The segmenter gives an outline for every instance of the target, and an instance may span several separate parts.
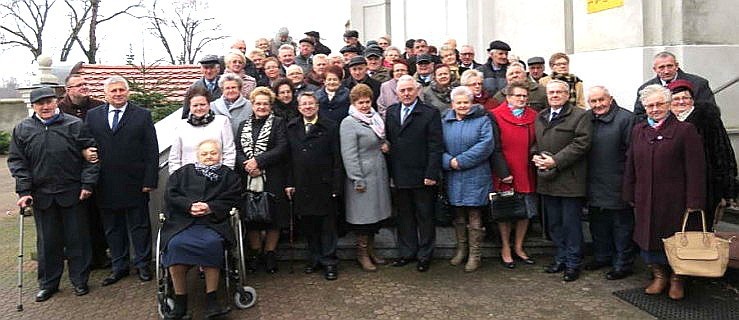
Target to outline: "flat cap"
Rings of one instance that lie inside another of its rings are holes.
[[[498,40],[496,40],[491,42],[487,51],[494,50],[494,49],[506,51],[511,51],[511,47],[506,43],[502,41]]]
[[[346,65],[347,68],[354,66],[363,64],[366,65],[367,63],[365,58],[361,56],[357,56],[352,58],[351,59]]]
[[[545,64],[545,59],[542,57],[537,56],[535,57],[529,58],[527,61],[527,63],[530,67],[530,65],[539,64]]]
[[[220,60],[218,56],[210,54],[209,54],[207,55],[206,55],[199,60],[198,63],[205,65],[212,64],[219,64],[220,62]]]
[[[362,54],[362,52],[361,48],[354,46],[345,46],[341,48],[339,52],[342,54],[348,52],[354,52],[358,54]]]
[[[288,28],[284,27],[282,27],[278,30],[278,34],[283,35],[288,35],[289,33],[289,32]]]
[[[52,88],[44,86],[44,87],[37,88],[32,90],[30,94],[30,102],[32,103],[36,103],[41,100],[47,98],[52,97],[56,98],[57,96],[55,92]]]
[[[315,46],[315,41],[313,39],[309,38],[304,38],[300,40],[299,43],[301,43],[305,42],[310,44],[314,46]]]
[[[364,51],[364,55],[367,59],[368,58],[372,56],[381,57],[383,56],[383,50],[379,50],[373,47],[369,47]]]
[[[347,30],[343,35],[344,38],[348,38],[352,37],[357,38],[359,37],[359,35],[358,31],[354,30]]]
[[[416,59],[416,64],[427,63],[431,63],[433,62],[433,58],[431,55],[427,54],[420,54],[422,55],[418,55]]]

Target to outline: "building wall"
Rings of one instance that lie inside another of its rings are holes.
[[[16,124],[17,124],[24,118],[28,117],[29,113],[27,106],[22,99],[0,99],[0,131],[11,133]]]

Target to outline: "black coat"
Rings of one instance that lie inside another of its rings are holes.
[[[141,192],[143,187],[156,188],[158,180],[159,153],[156,133],[149,110],[139,107],[129,101],[125,111],[121,117],[116,131],[111,130],[108,121],[108,112],[109,104],[105,104],[89,111],[85,122],[89,128],[92,135],[99,145],[98,151],[101,163],[101,170],[98,185],[97,200],[100,208],[117,209],[139,206],[148,199],[148,193]]]
[[[228,220],[230,209],[237,205],[241,192],[241,184],[238,175],[226,166],[222,166],[219,170],[221,177],[217,182],[209,181],[204,177],[196,173],[194,164],[188,164],[175,171],[168,179],[165,197],[167,211],[165,213],[167,218],[162,228],[162,243],[166,245],[172,237],[195,223],[204,224],[218,233],[230,244],[235,243],[233,232],[230,227]],[[191,205],[196,202],[203,202],[207,203],[212,213],[201,217],[194,217],[189,213]]]
[[[442,133],[440,113],[436,108],[425,105],[417,98],[415,107],[406,120],[401,126],[401,114],[402,103],[398,103],[389,107],[386,116],[386,137],[390,146],[388,166],[395,186],[399,188],[416,188],[424,186],[424,179],[430,179],[439,182],[441,177],[441,159],[444,148]]]
[[[609,112],[602,116],[596,117],[591,110],[587,112],[591,118],[593,130],[591,146],[588,156],[588,178],[587,182],[588,202],[590,206],[606,209],[624,209],[629,208],[629,204],[622,200],[622,185],[626,159],[626,153],[630,144],[630,136],[635,117],[631,112],[620,107],[614,101]]]
[[[341,193],[343,185],[343,171],[339,141],[338,123],[324,117],[319,117],[317,121],[309,133],[305,133],[304,120],[300,117],[289,122],[287,128],[287,135],[290,147],[291,167],[288,176],[288,186],[295,187],[294,201],[295,205],[295,215],[326,215],[335,213],[335,196]]]
[[[284,119],[278,116],[274,116],[272,127],[266,151],[255,157],[259,168],[266,171],[265,190],[275,195],[277,207],[273,221],[273,225],[277,228],[287,227],[289,222],[289,216],[287,210],[286,196],[284,190],[286,186],[288,164],[287,159],[289,151],[289,147],[286,135],[286,123]],[[236,172],[240,174],[242,179],[242,184],[246,184],[248,180],[248,176],[244,168],[244,162],[247,160],[241,138],[246,122],[246,120],[239,125],[238,134],[234,137],[236,148]]]
[[[492,64],[492,59],[488,58],[487,62],[475,69],[483,73],[483,88],[488,94],[493,95],[504,88],[507,84],[506,75],[507,69],[507,65],[501,66],[500,70],[494,70]]]
[[[320,115],[328,118],[339,124],[348,114],[350,104],[349,95],[349,89],[341,85],[337,90],[332,100],[329,100],[325,87],[318,90],[315,94],[319,104],[319,111]]]
[[[720,111],[716,103],[715,98],[707,80],[697,75],[684,72],[680,69],[678,69],[676,79],[684,79],[690,81],[693,85],[693,98],[696,106],[703,105],[709,107],[714,108],[714,111],[720,115]],[[652,84],[662,84],[659,77],[654,77],[640,86],[637,91],[637,96],[634,105],[634,114],[641,120],[645,120],[647,115],[639,97],[639,92],[645,87]]]
[[[381,84],[379,81],[373,79],[367,74],[361,81],[357,81],[350,75],[342,81],[342,85],[349,89],[350,92],[357,84],[361,83],[367,85],[371,88],[373,96],[371,99],[372,101],[372,105],[373,109],[377,110],[377,103],[376,101],[380,94],[380,90]],[[336,121],[340,122],[341,120]]]

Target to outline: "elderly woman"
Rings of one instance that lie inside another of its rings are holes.
[[[523,195],[527,218],[514,221],[498,221],[498,227],[502,243],[501,250],[502,264],[509,269],[515,268],[515,264],[510,247],[510,237],[512,225],[515,224],[514,248],[516,257],[526,264],[534,264],[533,260],[526,254],[523,248],[524,239],[529,225],[529,219],[537,214],[535,189],[536,185],[536,173],[533,164],[529,159],[530,148],[535,144],[535,130],[534,123],[538,113],[527,105],[529,86],[525,83],[513,83],[509,84],[504,89],[506,101],[493,110],[492,114],[498,126],[502,154],[511,175],[505,177],[497,177],[495,181],[496,190],[510,190]]]
[[[276,95],[275,104],[273,108],[273,113],[289,122],[290,120],[299,116],[297,108],[297,101],[296,99],[297,95],[294,89],[292,81],[286,78],[281,78],[273,83],[272,90]]]
[[[225,68],[226,69],[224,73],[233,73],[238,75],[243,79],[242,92],[242,96],[249,96],[250,92],[256,87],[256,79],[245,72],[246,60],[245,56],[239,51],[232,51],[224,56]]]
[[[425,104],[436,107],[442,114],[449,109],[451,101],[450,94],[453,86],[449,66],[444,64],[437,64],[435,67],[432,83],[428,86],[423,88],[420,97]]]
[[[401,61],[402,54],[400,50],[396,47],[392,46],[385,48],[384,53],[383,66],[389,69],[391,69],[393,65],[397,62]]]
[[[473,94],[473,103],[481,105],[485,108],[486,111],[490,112],[501,103],[495,99],[483,89],[483,73],[477,70],[472,69],[464,71],[460,78],[460,84],[469,88]]]
[[[397,82],[398,78],[409,73],[409,67],[404,61],[397,61],[392,67],[390,73],[391,79],[382,84],[380,90],[380,94],[376,101],[378,110],[377,110],[384,119],[387,108],[392,105],[399,102],[396,92]]]
[[[312,59],[312,69],[305,76],[305,83],[319,87],[324,86],[325,71],[328,65],[328,56],[324,54],[315,54]]]
[[[305,82],[304,72],[302,68],[296,64],[293,64],[286,69],[286,77],[291,81],[293,88],[295,97],[299,96],[301,93],[310,91],[311,92],[315,92],[319,87]]]
[[[222,97],[210,103],[210,109],[217,115],[221,115],[225,116],[230,120],[233,136],[235,136],[237,132],[239,124],[244,120],[250,117],[252,112],[251,103],[241,94],[242,90],[243,82],[242,78],[235,74],[229,73],[221,76],[218,84],[223,93]]]
[[[241,192],[239,176],[230,169],[221,164],[220,140],[206,140],[199,143],[197,149],[197,161],[179,168],[169,178],[165,194],[167,219],[162,227],[162,241],[164,248],[162,263],[170,272],[174,289],[174,307],[164,318],[169,319],[182,319],[187,313],[187,271],[194,266],[200,266],[205,273],[205,287],[207,299],[205,318],[210,319],[227,313],[229,309],[219,305],[217,297],[220,269],[224,267],[223,251],[234,243],[233,233],[228,223],[228,211],[237,204]]]
[[[466,258],[465,272],[472,272],[479,268],[481,261],[481,244],[484,237],[484,229],[482,225],[482,217],[483,207],[488,204],[488,194],[491,189],[491,169],[489,163],[489,158],[493,152],[494,144],[493,133],[490,119],[486,111],[480,105],[474,104],[472,91],[466,87],[457,87],[451,91],[451,111],[446,113],[442,119],[442,126],[445,150],[442,157],[442,165],[445,172],[445,178],[448,198],[450,205],[454,207],[455,215],[454,221],[457,244],[457,251],[450,263],[457,266]],[[465,257],[466,246],[463,242],[468,238],[469,248],[469,256]]]
[[[336,122],[341,122],[348,114],[350,102],[349,97],[349,89],[342,85],[341,80],[343,76],[343,69],[336,66],[330,66],[326,68],[324,86],[314,93],[319,103],[319,114],[328,118]]]
[[[258,49],[255,49],[249,52],[249,58],[254,64],[255,70],[256,68],[256,73],[255,77],[257,86],[269,86],[269,81],[264,71],[264,61],[266,57],[263,51]]]
[[[442,46],[440,50],[439,55],[441,58],[441,63],[445,65],[449,68],[451,82],[457,82],[460,77],[458,60],[457,59],[457,53],[454,47],[447,46]]]
[[[264,71],[270,86],[275,82],[275,81],[281,77],[280,70],[281,68],[280,63],[275,57],[269,57],[264,60],[263,66],[264,64]]]
[[[273,114],[272,109],[275,99],[275,94],[267,87],[257,87],[250,95],[252,106],[253,116],[244,120],[239,126],[238,133],[235,137],[237,153],[236,160],[238,171],[241,175],[246,190],[256,192],[266,191],[272,193],[275,197],[276,210],[273,211],[272,222],[268,224],[256,223],[247,224],[247,236],[249,249],[246,255],[248,271],[252,272],[256,270],[257,255],[260,251],[264,251],[265,270],[269,273],[277,273],[276,256],[275,251],[277,247],[281,228],[288,227],[289,221],[284,191],[286,183],[286,172],[285,162],[288,158],[289,149],[286,134],[286,121],[282,118]],[[262,246],[261,231],[266,230],[266,236]]]
[[[357,259],[363,270],[371,272],[377,270],[375,264],[379,260],[373,253],[374,236],[379,230],[382,221],[390,217],[391,209],[388,171],[385,158],[383,154],[385,139],[384,122],[378,113],[372,109],[372,92],[369,86],[362,84],[357,84],[352,90],[350,94],[352,104],[349,108],[348,116],[341,121],[340,134],[341,154],[346,173],[346,181],[344,189],[346,204],[346,220],[352,230],[356,235],[356,241]]]
[[[573,74],[570,73],[569,68],[570,58],[564,53],[554,53],[549,60],[549,65],[552,71],[551,75],[544,77],[539,80],[539,84],[545,88],[548,82],[553,79],[557,79],[566,82],[569,86],[570,90],[569,95],[569,102],[581,108],[586,109],[585,99],[582,80]]]
[[[735,158],[735,154],[726,130],[715,106],[693,100],[693,85],[689,80],[677,79],[669,83],[666,87],[672,91],[671,111],[678,120],[693,124],[702,138],[705,153],[706,165],[706,192],[707,204],[706,219],[710,226],[713,220],[716,208],[720,205],[725,205],[729,199],[734,199],[737,195],[737,166]]]
[[[170,174],[185,165],[196,162],[196,149],[200,142],[207,140],[214,140],[219,142],[219,150],[223,150],[222,163],[233,170],[235,159],[235,148],[233,138],[233,130],[229,118],[223,115],[216,115],[211,109],[209,102],[210,94],[205,88],[197,87],[187,93],[186,99],[190,102],[190,111],[187,119],[183,119],[175,131],[176,136],[170,149],[168,160]]]
[[[692,124],[680,121],[670,113],[671,94],[669,90],[657,84],[647,86],[640,91],[640,99],[646,110],[648,120],[633,126],[631,144],[627,153],[623,191],[624,200],[633,204],[635,211],[634,240],[640,248],[642,257],[653,273],[653,280],[645,289],[645,293],[654,295],[662,292],[667,287],[669,270],[662,240],[681,230],[682,215],[687,211],[702,210],[705,206],[705,192],[706,188],[704,150],[702,140],[696,129]],[[684,279],[674,273],[669,279],[669,297],[676,300],[684,298]]]

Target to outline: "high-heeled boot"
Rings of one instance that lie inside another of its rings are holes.
[[[356,252],[357,260],[364,271],[373,272],[377,270],[376,266],[372,262],[368,254],[368,235],[357,235],[356,242]]]
[[[667,276],[667,272],[664,266],[659,264],[653,264],[649,266],[652,271],[653,277],[652,281],[645,289],[646,294],[654,295],[662,293],[667,286],[668,282]]]
[[[453,257],[450,261],[450,265],[456,266],[460,265],[467,258],[468,252],[468,239],[466,223],[462,222],[456,222],[455,220],[454,227],[455,229],[456,247],[455,253]]]

